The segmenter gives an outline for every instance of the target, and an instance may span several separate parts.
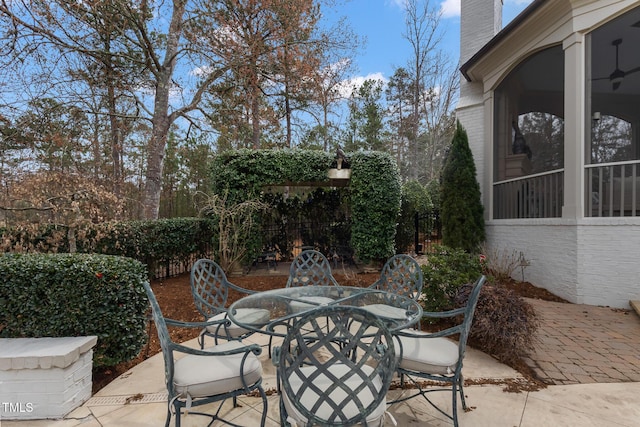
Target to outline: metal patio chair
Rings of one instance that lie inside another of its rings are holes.
[[[411,256],[404,254],[397,254],[388,259],[382,269],[380,279],[373,283],[370,287],[389,292],[406,296],[417,301],[422,292],[423,282],[423,273],[421,268],[417,261]]]
[[[219,415],[225,400],[232,398],[235,406],[237,396],[248,394],[257,390],[262,399],[263,405],[261,427],[265,424],[267,409],[267,398],[262,386],[262,366],[258,356],[261,352],[261,348],[258,344],[245,345],[240,341],[234,340],[203,350],[190,348],[172,341],[168,329],[168,325],[178,327],[202,327],[205,323],[186,323],[164,318],[154,294],[149,284],[145,282],[144,286],[152,309],[152,313],[163,353],[165,368],[165,378],[168,394],[168,405],[165,427],[169,426],[174,411],[175,413],[175,426],[180,427],[182,411],[213,418],[210,425],[216,420],[231,424]],[[191,407],[207,404],[214,402],[221,402],[214,414],[191,411]],[[206,324],[228,323],[227,318]],[[187,354],[176,361],[175,355],[179,353]]]
[[[290,266],[289,275],[286,286],[288,287],[297,286],[307,286],[311,285],[324,286],[339,285],[332,274],[330,264],[327,258],[321,252],[314,250],[305,250],[295,257]]]
[[[462,315],[462,320],[456,325],[435,333],[428,333],[409,329],[401,331],[395,333],[400,355],[397,371],[401,378],[401,384],[407,378],[416,387],[417,392],[388,403],[402,402],[421,395],[436,409],[453,421],[455,427],[458,427],[457,406],[457,397],[459,393],[463,409],[468,410],[464,396],[462,370],[467,341],[480,292],[486,280],[485,276],[481,276],[472,286],[466,306],[443,312],[424,312],[422,317],[439,318],[455,318]],[[445,391],[452,394],[452,414],[448,413],[436,405],[429,398],[426,394],[437,391]],[[422,385],[423,380],[429,380],[447,383],[452,387],[431,387]],[[457,343],[447,338],[453,335],[459,335]]]
[[[304,286],[339,286],[332,274],[330,264],[328,260],[321,252],[314,250],[305,250],[295,257],[291,264],[286,287]],[[297,301],[290,304],[290,309],[294,312],[300,312],[316,305],[333,301],[326,297],[308,297],[302,299],[307,300],[312,304]]]
[[[305,425],[342,426],[358,424],[383,426],[386,414],[386,397],[397,363],[393,338],[385,323],[374,315],[360,308],[336,305],[323,307],[309,311],[296,320],[290,328],[282,346],[275,349],[274,362],[276,366],[281,390],[280,407],[281,425]]]
[[[392,295],[401,295],[419,301],[422,294],[423,280],[423,273],[421,268],[417,261],[411,256],[404,254],[397,254],[388,259],[382,269],[380,278],[369,287],[371,288],[385,291]],[[378,316],[396,318],[401,318],[405,316],[404,310],[385,304],[375,304],[364,307]],[[415,328],[419,328],[420,322],[418,322]]]
[[[198,259],[191,269],[190,282],[192,294],[196,308],[203,316],[206,321],[213,321],[227,318],[228,297],[231,289],[242,294],[250,294],[255,292],[229,282],[222,268],[212,260],[206,259]],[[219,322],[206,327],[202,330],[198,339],[200,346],[204,348],[205,335],[213,337],[216,345],[219,337],[228,340],[242,339],[254,332],[231,322]],[[235,315],[235,319],[247,319],[247,323],[254,324],[268,323],[270,315],[268,309],[240,309]]]
[[[330,264],[328,260],[321,252],[311,249],[306,249],[296,256],[291,263],[286,287],[307,286],[339,286],[332,274]],[[333,301],[331,298],[321,296],[300,298],[305,301],[292,301],[289,308],[293,313],[298,313],[321,304]],[[269,357],[271,357],[272,341],[274,337],[270,337],[268,348],[269,348]]]

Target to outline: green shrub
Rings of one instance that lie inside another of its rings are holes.
[[[500,361],[512,366],[533,347],[533,339],[539,324],[536,314],[532,306],[510,289],[485,284],[480,294],[468,342],[473,347],[493,356]],[[456,298],[456,305],[460,307],[465,306],[472,286],[462,286]]]
[[[480,188],[476,178],[476,169],[472,153],[469,147],[467,133],[458,121],[456,131],[451,146],[450,151],[447,156],[442,174],[441,197],[440,201],[443,232],[443,243],[448,246],[463,249],[471,253],[476,251],[485,238],[484,209],[481,200]]]
[[[72,254],[3,254],[0,260],[0,337],[56,337],[97,335],[98,342],[94,351],[93,362],[95,367],[110,366],[132,359],[138,355],[146,341],[146,312],[148,304],[142,284],[147,278],[146,266],[130,258],[102,255]]]
[[[475,282],[482,273],[479,256],[467,254],[463,249],[455,249],[444,246],[436,246],[433,253],[428,255],[427,264],[422,266],[424,279],[423,294],[423,305],[426,311],[443,311],[453,308],[455,296],[462,285]]]

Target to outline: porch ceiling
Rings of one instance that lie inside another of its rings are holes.
[[[611,83],[608,78],[616,67],[616,50],[613,41],[620,39],[618,60],[620,69],[625,72],[640,67],[640,6],[616,19],[616,25],[604,25],[592,32],[592,49],[593,55],[592,78],[606,78],[593,82],[593,94],[611,92]],[[640,95],[640,70],[625,76],[619,88],[616,92],[622,95]]]

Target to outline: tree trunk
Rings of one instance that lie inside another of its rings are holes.
[[[255,92],[252,98],[252,109],[251,113],[252,117],[252,149],[260,149],[260,122],[259,103],[259,99],[257,93],[257,88],[255,88]]]
[[[112,178],[113,192],[117,197],[121,197],[121,184],[122,180],[121,175],[121,151],[122,147],[120,143],[120,137],[121,133],[119,127],[118,121],[116,116],[117,112],[116,110],[115,93],[113,86],[110,81],[108,85],[108,96],[109,114],[110,128],[111,150],[111,155],[113,163],[113,174]]]
[[[162,178],[164,158],[169,129],[175,118],[174,114],[169,114],[169,96],[180,40],[182,36],[184,15],[186,4],[186,0],[174,0],[170,26],[167,36],[165,56],[157,72],[157,77],[152,124],[152,133],[148,148],[146,179],[143,197],[143,215],[145,219],[158,219],[160,199],[162,187]]]
[[[154,116],[152,135],[148,147],[148,154],[146,172],[146,179],[143,197],[143,217],[146,219],[158,219],[160,198],[162,189],[162,178],[164,158],[168,131],[169,127],[169,120],[167,116],[156,119]]]

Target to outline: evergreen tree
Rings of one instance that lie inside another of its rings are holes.
[[[476,179],[476,169],[472,153],[469,147],[467,133],[458,121],[456,129],[442,175],[441,194],[441,214],[443,230],[443,244],[455,248],[459,248],[469,252],[475,252],[485,238],[483,211],[479,184]]]

